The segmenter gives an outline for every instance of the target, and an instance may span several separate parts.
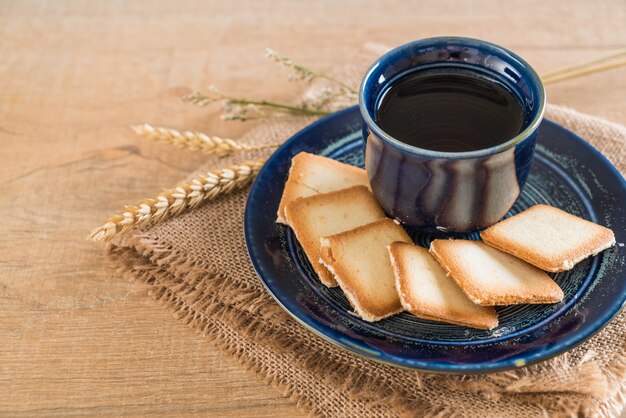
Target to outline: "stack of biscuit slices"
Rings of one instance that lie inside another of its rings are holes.
[[[572,269],[575,264],[614,245],[616,240],[611,230],[550,206],[537,205],[481,231],[482,241],[453,239],[433,241],[428,249],[415,245],[399,222],[387,218],[371,192],[366,171],[328,158],[306,153],[294,156],[279,208],[277,221],[292,228],[321,283],[329,287],[340,286],[353,308],[356,315],[366,321],[375,322],[405,310],[419,318],[487,330],[497,327],[498,319],[494,306],[505,305],[558,303],[565,297],[560,287],[546,272],[558,272]]]

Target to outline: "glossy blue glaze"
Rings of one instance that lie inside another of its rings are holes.
[[[534,151],[537,131],[542,119],[545,106],[545,94],[540,79],[531,67],[517,55],[494,44],[469,38],[440,37],[419,40],[394,49],[377,60],[365,74],[359,94],[360,111],[365,122],[363,128],[366,141],[366,167],[375,196],[386,212],[404,223],[425,229],[464,232],[485,228],[501,219],[514,204],[526,180]],[[520,102],[525,108],[527,120],[522,131],[514,138],[502,138],[503,143],[491,148],[467,152],[439,152],[410,146],[386,134],[376,123],[376,111],[381,94],[396,80],[410,72],[428,69],[452,67],[469,69],[480,76],[502,84],[517,95]]]
[[[539,142],[526,187],[507,216],[538,203],[546,203],[614,229],[618,246],[580,263],[571,271],[551,275],[564,291],[565,297],[562,303],[547,305],[521,305],[497,308],[501,325],[491,331],[475,330],[454,325],[422,320],[403,312],[376,323],[368,323],[352,315],[349,303],[338,288],[328,289],[319,282],[289,227],[275,223],[276,214],[293,155],[303,150],[361,166],[364,162],[361,131],[362,121],[357,108],[353,107],[325,118],[299,132],[276,151],[259,174],[251,189],[245,212],[245,238],[252,263],[263,283],[279,304],[308,329],[331,342],[364,357],[394,365],[437,372],[468,373],[499,371],[534,363],[562,353],[590,337],[615,316],[626,300],[626,250],[618,244],[626,242],[626,222],[623,209],[626,205],[626,185],[623,178],[601,154],[579,137],[551,122],[544,120],[539,131]],[[425,233],[422,229],[405,227],[417,245],[427,246],[435,238],[457,237],[477,239],[478,233],[463,234]]]

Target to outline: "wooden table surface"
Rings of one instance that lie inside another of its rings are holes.
[[[626,2],[554,1],[421,1],[374,1],[369,3],[330,0],[319,2],[198,1],[104,2],[78,1],[0,1],[0,382],[0,415],[89,415],[200,414],[214,416],[303,416],[294,405],[174,318],[136,286],[121,279],[105,263],[101,247],[85,240],[88,232],[114,210],[174,184],[202,163],[203,157],[136,138],[127,125],[145,122],[236,137],[252,125],[220,121],[216,110],[193,107],[178,100],[181,94],[213,84],[230,93],[288,101],[299,88],[263,57],[266,46],[323,70],[339,66],[361,45],[369,40],[393,46],[422,37],[447,34],[464,35],[495,41],[520,53],[541,72],[626,48]],[[626,124],[626,70],[622,69],[548,86],[549,101]]]

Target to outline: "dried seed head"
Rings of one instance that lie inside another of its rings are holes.
[[[263,166],[265,159],[261,158],[253,161],[247,161],[239,165],[233,165],[225,168],[212,171],[194,178],[189,182],[177,186],[172,190],[166,190],[154,198],[143,199],[136,205],[128,205],[122,213],[112,217],[103,225],[93,230],[89,237],[95,241],[107,241],[119,234],[128,233],[138,226],[144,226],[163,220],[181,213],[189,208],[195,207],[206,201],[211,200],[228,193],[246,187]]]

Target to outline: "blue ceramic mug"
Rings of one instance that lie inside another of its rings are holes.
[[[420,40],[396,48],[379,58],[368,70],[362,82],[359,94],[359,108],[364,121],[363,133],[366,143],[366,167],[374,194],[386,212],[403,223],[429,230],[464,232],[482,229],[499,221],[515,203],[527,178],[535,147],[537,130],[543,118],[545,103],[544,88],[536,72],[519,56],[499,46],[480,40],[457,37],[439,37]],[[443,152],[419,148],[400,141],[385,133],[376,122],[376,113],[382,95],[394,81],[410,72],[424,70],[450,69],[450,67],[462,68],[503,84],[516,95],[526,114],[526,120],[519,134],[513,138],[503,138],[500,144],[489,148],[463,152]]]

